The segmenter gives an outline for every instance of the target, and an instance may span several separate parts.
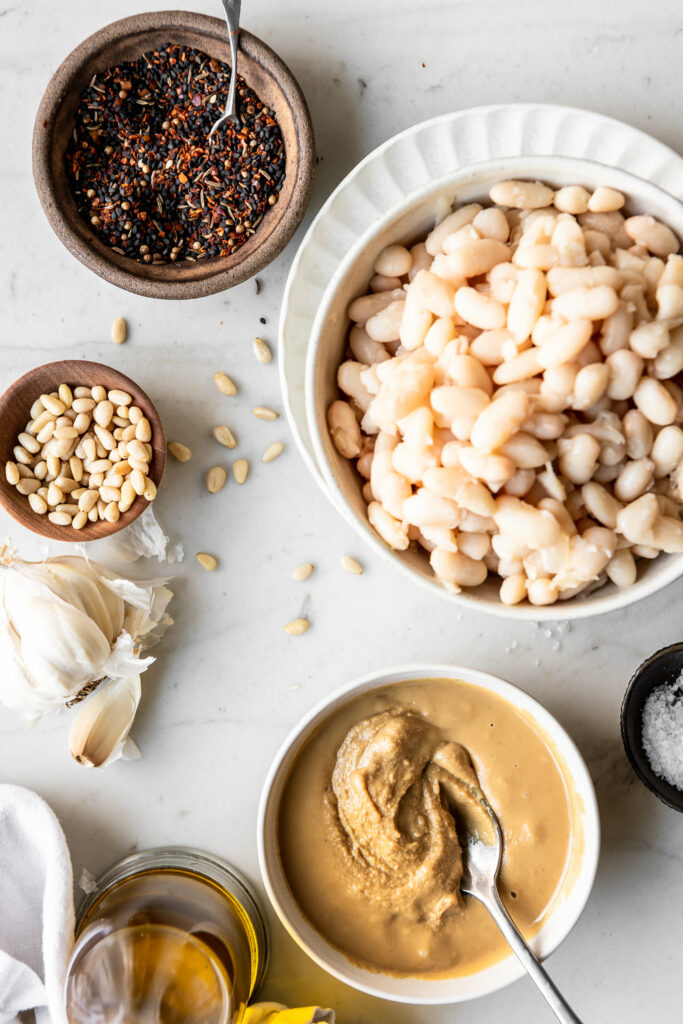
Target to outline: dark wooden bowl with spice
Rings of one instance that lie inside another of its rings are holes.
[[[69,55],[51,79],[37,113],[33,141],[33,169],[37,192],[51,226],[64,245],[87,267],[112,284],[145,296],[174,299],[197,298],[232,287],[259,272],[281,252],[298,226],[311,198],[315,161],[313,129],[304,97],[290,70],[266,44],[245,30],[240,31],[237,67],[239,124],[219,130],[209,143],[209,130],[222,111],[230,76],[230,49],[224,20],[179,10],[135,15],[113,23],[88,38]]]
[[[159,415],[149,396],[130,378],[113,368],[92,361],[67,359],[42,365],[29,371],[11,385],[0,397],[0,503],[13,518],[23,526],[51,540],[70,542],[84,542],[103,538],[127,527],[148,507],[148,501],[142,496],[136,497],[129,510],[121,512],[117,522],[102,520],[87,523],[80,529],[52,523],[46,515],[33,511],[27,496],[20,493],[7,477],[6,464],[15,460],[14,450],[19,436],[31,418],[30,409],[38,397],[57,391],[61,384],[67,384],[72,390],[79,386],[91,388],[99,384],[108,392],[115,390],[124,392],[132,398],[131,405],[139,408],[151,427],[151,440],[152,455],[149,464],[149,478],[158,490],[165,470],[167,449],[164,429]]]

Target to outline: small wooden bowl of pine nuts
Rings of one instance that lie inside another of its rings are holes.
[[[149,396],[131,379],[107,365],[81,360],[63,360],[36,367],[14,382],[0,398],[0,501],[9,514],[23,526],[51,540],[84,542],[107,537],[131,524],[155,497],[166,467],[166,439],[161,419]]]
[[[333,503],[379,553],[410,577],[443,596],[477,610],[530,620],[584,617],[621,608],[660,589],[683,574],[683,255],[683,208],[675,197],[627,172],[587,161],[556,157],[513,157],[456,171],[405,197],[369,228],[341,261],[319,306],[309,343],[305,386],[308,424],[317,462]]]

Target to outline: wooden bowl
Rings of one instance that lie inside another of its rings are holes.
[[[94,74],[171,42],[194,47],[230,64],[230,53],[226,23],[217,18],[180,10],[142,14],[116,21],[86,39],[66,59],[51,78],[37,113],[33,139],[33,172],[38,195],[52,228],[68,250],[90,269],[109,282],[134,293],[159,298],[176,299],[197,298],[232,287],[259,272],[281,252],[300,223],[311,197],[315,164],[315,148],[312,124],[304,97],[290,70],[266,44],[243,29],[239,34],[238,72],[257,95],[275,112],[284,140],[286,155],[285,180],[277,203],[267,212],[255,233],[238,251],[229,256],[163,265],[143,264],[111,251],[79,214],[67,180],[64,157],[80,95]]]
[[[47,517],[33,512],[26,496],[21,495],[6,479],[4,467],[8,460],[13,460],[13,451],[18,434],[23,431],[30,418],[30,409],[34,401],[42,394],[54,391],[64,382],[71,387],[103,385],[107,390],[119,389],[129,393],[149,421],[152,429],[151,443],[153,451],[149,475],[158,488],[164,473],[166,461],[166,438],[160,417],[150,398],[135,382],[117,370],[100,363],[71,359],[48,363],[30,370],[9,387],[0,398],[0,502],[15,520],[32,531],[53,540],[72,542],[90,541],[109,536],[131,524],[149,504],[143,497],[137,497],[132,506],[114,524],[107,521],[89,522],[80,530],[52,524]]]

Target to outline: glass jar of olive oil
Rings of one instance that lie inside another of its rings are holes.
[[[226,862],[197,850],[169,847],[134,854],[115,865],[97,882],[97,890],[88,896],[80,910],[76,943],[69,967],[65,991],[66,1011],[69,1024],[240,1024],[247,1002],[261,983],[267,963],[267,937],[264,919],[255,896],[247,882]]]

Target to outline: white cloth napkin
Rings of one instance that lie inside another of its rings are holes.
[[[35,1009],[37,1024],[67,1024],[62,1000],[66,971],[74,940],[74,913],[71,860],[64,835],[57,818],[47,804],[33,792],[14,785],[0,784],[0,1024],[18,1024],[20,1011]]]

